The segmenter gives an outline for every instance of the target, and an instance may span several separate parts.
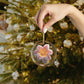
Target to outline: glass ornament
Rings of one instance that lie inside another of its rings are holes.
[[[31,53],[31,57],[34,63],[41,66],[49,66],[53,65],[57,55],[55,54],[57,54],[56,51],[56,50],[53,44],[47,41],[43,40],[44,41],[40,41],[35,44],[32,48]]]

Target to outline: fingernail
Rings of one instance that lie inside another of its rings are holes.
[[[47,28],[44,28],[44,33],[46,33],[47,32]]]

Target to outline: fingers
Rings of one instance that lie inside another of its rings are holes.
[[[44,18],[48,15],[49,15],[49,10],[48,12],[49,7],[48,9],[47,5],[43,5],[36,15],[35,20],[37,24],[40,28],[42,32],[46,33],[46,32],[50,26],[51,27],[56,21],[56,20],[53,15],[50,14],[51,15],[51,19],[45,24],[44,23]]]
[[[39,15],[40,11],[41,10],[39,10],[36,15],[35,18],[36,24],[38,25],[37,19]]]
[[[43,21],[45,17],[48,13],[44,5],[43,5],[36,15],[35,18],[35,20],[37,24],[40,28],[43,32],[43,29],[44,21]]]
[[[42,12],[41,10],[37,19],[38,25],[43,32],[44,19],[47,14],[47,11],[46,10],[42,10]]]
[[[55,23],[57,22],[55,18],[53,17],[44,25],[43,32],[46,33],[48,29],[49,28]]]

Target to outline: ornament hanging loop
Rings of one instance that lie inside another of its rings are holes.
[[[45,33],[43,31],[43,45],[45,41]]]

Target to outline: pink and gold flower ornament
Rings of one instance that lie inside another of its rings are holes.
[[[38,45],[36,51],[35,49],[34,53],[37,57],[38,60],[42,60],[43,63],[47,63],[47,61],[51,60],[51,56],[53,53],[54,52],[50,49],[49,48],[49,44],[45,44],[43,47],[40,45]]]
[[[55,47],[53,50],[54,45],[53,47],[51,43],[51,45],[47,43],[43,45],[41,44],[43,43],[38,43],[38,45],[34,46],[32,50],[31,55],[32,59],[34,62],[35,63],[38,65],[43,66],[50,65],[54,62],[52,61],[56,58],[53,56],[55,51],[56,54],[55,49]]]

